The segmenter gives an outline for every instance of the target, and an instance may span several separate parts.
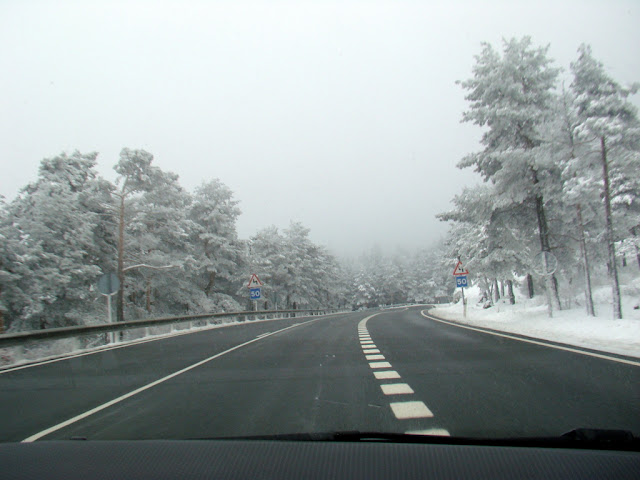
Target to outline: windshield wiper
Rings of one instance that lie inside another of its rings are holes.
[[[353,442],[380,442],[403,443],[432,444],[463,445],[507,446],[553,448],[590,449],[632,451],[640,451],[640,438],[634,436],[631,431],[619,430],[591,429],[580,428],[555,437],[518,437],[496,438],[455,437],[431,435],[377,432],[343,431],[331,432],[286,434],[209,438],[215,440],[255,440],[288,441]]]

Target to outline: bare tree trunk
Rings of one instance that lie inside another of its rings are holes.
[[[527,274],[526,277],[527,286],[528,298],[530,299],[534,297],[534,290],[533,279],[531,275],[532,274]]]
[[[612,291],[613,315],[615,319],[622,319],[620,292],[615,251],[615,241],[613,228],[610,193],[610,186],[606,144],[606,140],[603,135],[601,138],[601,157],[603,172],[603,188],[605,208],[605,216],[608,252],[608,267],[611,283]]]
[[[545,251],[550,252],[549,233],[544,208],[543,197],[540,195],[536,195],[535,199],[536,209],[536,213],[538,224],[539,237],[541,246],[541,251]],[[557,281],[554,274],[546,277],[546,283],[553,305],[558,310],[562,309],[561,308],[557,285]],[[538,183],[536,174],[534,183]]]
[[[486,277],[484,277],[485,283],[486,284],[488,289],[487,292],[487,298],[490,304],[494,305],[493,287],[493,283],[489,281]]]
[[[151,280],[147,278],[146,291],[146,311],[151,314]]]
[[[593,305],[591,281],[589,263],[587,254],[584,227],[582,213],[580,203],[576,207],[576,215],[578,222],[581,255],[582,259],[585,278],[585,297],[587,314],[591,316],[595,316],[594,305]]]
[[[513,289],[513,284],[512,280],[506,280],[509,303],[512,305],[516,304],[515,303],[515,297]]]
[[[500,295],[498,281],[498,280],[494,278],[493,283],[493,289],[495,302],[497,302],[501,299]]]
[[[500,282],[500,289],[501,297],[505,298],[505,282],[506,281],[502,280]]]
[[[637,240],[635,243],[636,258],[638,263],[639,269],[640,267],[640,249],[637,244]],[[635,237],[637,237],[636,228],[637,227],[633,227],[631,230],[632,235]]]
[[[124,285],[125,281],[124,262],[124,233],[125,221],[124,217],[125,213],[125,198],[124,191],[120,197],[118,232],[117,257],[117,275],[120,283],[117,296],[116,311],[116,320],[120,322],[124,321]]]
[[[210,272],[208,282],[205,288],[205,294],[209,297],[212,292],[213,288],[215,284],[216,274],[215,272]]]

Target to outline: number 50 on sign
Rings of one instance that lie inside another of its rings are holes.
[[[465,274],[464,276],[457,276],[456,279],[456,287],[460,288],[467,287],[468,287],[468,278]]]
[[[250,296],[251,300],[257,300],[261,299],[261,289],[259,288],[251,288],[250,291]]]

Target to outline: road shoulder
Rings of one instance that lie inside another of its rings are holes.
[[[520,324],[510,325],[503,322],[492,322],[486,319],[478,320],[473,318],[462,318],[462,315],[453,315],[449,309],[435,307],[421,312],[425,317],[451,325],[522,341],[544,345],[554,348],[581,353],[597,357],[622,360],[622,362],[640,366],[640,345],[636,348],[638,336],[623,342],[612,341],[603,348],[602,341],[590,342],[591,338],[573,338],[569,335],[562,335],[552,329],[518,328]],[[608,320],[600,319],[603,323]]]

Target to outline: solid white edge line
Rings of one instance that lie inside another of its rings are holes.
[[[424,309],[421,313],[422,316],[431,320],[466,329],[519,341],[561,350],[593,357],[636,366],[640,366],[640,362],[623,359],[601,354],[584,351],[576,348],[565,347],[549,343],[521,338],[506,334],[489,331],[481,328],[474,327],[463,325],[453,322],[436,318],[424,313]]]
[[[20,442],[23,443],[30,443],[58,430],[90,416],[96,413],[153,387],[193,369],[198,367],[226,354],[250,344],[264,339],[272,335],[303,325],[319,320],[319,317],[296,325],[292,325],[287,327],[270,333],[262,337],[253,339],[223,351],[175,372],[125,394],[74,417],[28,437]]]
[[[212,325],[190,329],[178,330],[165,334],[152,335],[112,345],[106,345],[83,350],[78,353],[74,353],[62,354],[53,358],[46,358],[42,360],[34,360],[29,363],[12,366],[8,366],[0,369],[0,374],[57,362],[100,353],[106,351],[135,346],[141,344],[155,341],[172,339],[179,336],[201,333],[220,328],[232,327],[281,320],[286,320],[289,318],[276,318],[272,319],[261,319],[243,322],[234,322]],[[346,312],[335,313],[316,316],[319,318],[338,315]],[[297,318],[302,319],[311,317],[311,314]],[[137,327],[140,328],[155,328],[152,326],[147,327]],[[295,323],[291,326],[299,325],[299,323]]]
[[[180,330],[166,334],[153,335],[149,337],[145,337],[113,345],[108,345],[97,347],[89,351],[82,351],[79,353],[71,353],[42,360],[35,360],[29,363],[14,366],[10,366],[0,369],[0,375],[15,371],[39,366],[71,359],[100,353],[111,350],[130,347],[145,343],[162,340],[166,340],[183,335],[194,334],[216,329],[281,320],[287,320],[287,318],[277,318],[275,319],[265,319],[253,320],[249,322],[232,322],[225,324],[216,324],[205,327],[199,328]],[[339,312],[330,314],[315,316],[319,318],[343,314],[349,312]],[[299,319],[308,318],[312,315],[297,317]],[[292,326],[300,325],[300,323],[294,323]]]

